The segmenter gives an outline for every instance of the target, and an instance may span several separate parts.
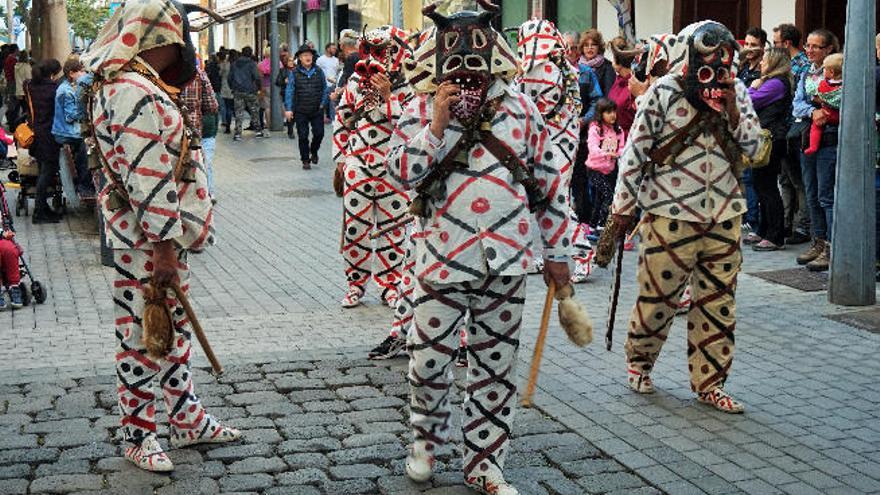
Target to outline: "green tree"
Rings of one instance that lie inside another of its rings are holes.
[[[85,40],[94,40],[97,35],[109,17],[109,8],[100,4],[94,0],[67,0],[67,10],[69,23],[75,35]]]

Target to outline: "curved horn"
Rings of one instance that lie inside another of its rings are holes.
[[[209,16],[219,23],[227,22],[227,19],[214,11],[210,9],[197,4],[185,3],[182,5],[185,13],[189,14],[193,12],[200,12],[205,14]]]
[[[704,41],[704,37],[708,34],[705,30],[701,32],[696,34],[694,40],[694,46],[696,50],[700,53],[704,55],[708,55],[717,50],[721,43],[720,38],[717,43],[713,45],[707,45]]]
[[[437,12],[437,3],[432,3],[432,4],[425,6],[422,10],[423,15],[427,17],[433,21],[438,28],[445,28],[448,24],[448,18]]]
[[[477,0],[477,2],[485,11],[496,13],[500,12],[500,8],[489,0]]]
[[[639,46],[635,48],[629,49],[622,49],[617,47],[614,43],[609,41],[608,44],[609,49],[611,50],[615,58],[622,57],[635,57],[644,52],[644,48]]]

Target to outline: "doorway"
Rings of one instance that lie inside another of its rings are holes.
[[[804,34],[804,39],[808,33],[819,28],[825,28],[837,35],[842,45],[844,40],[846,15],[846,0],[796,0],[796,25]],[[876,8],[877,17],[875,22],[880,21],[880,3],[877,3]]]
[[[761,26],[761,0],[675,0],[674,7],[674,31],[678,32],[690,24],[702,20],[713,20],[727,26],[737,39],[743,39],[747,30],[753,26]]]

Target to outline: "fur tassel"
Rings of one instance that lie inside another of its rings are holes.
[[[142,319],[142,342],[146,349],[149,356],[155,359],[163,358],[169,354],[172,348],[173,340],[173,323],[170,311],[166,302],[166,290],[161,290],[150,284],[145,284],[144,289],[145,304]]]
[[[555,296],[558,302],[558,313],[560,324],[566,332],[570,340],[577,346],[582,347],[591,343],[593,338],[593,332],[592,323],[586,309],[578,302],[573,298],[574,294],[574,290],[573,285],[569,284],[564,287],[558,289]]]

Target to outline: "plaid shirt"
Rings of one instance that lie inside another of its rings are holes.
[[[201,135],[202,123],[202,114],[217,113],[219,109],[219,105],[215,97],[213,88],[205,72],[201,68],[197,68],[197,75],[181,92],[181,102],[186,108],[189,120],[195,132]]]

